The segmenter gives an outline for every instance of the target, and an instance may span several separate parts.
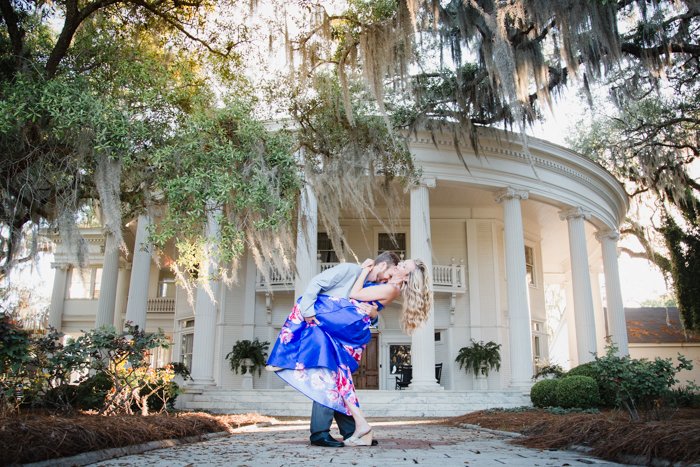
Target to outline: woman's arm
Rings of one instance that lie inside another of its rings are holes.
[[[353,295],[363,288],[364,282],[366,279],[373,266],[373,261],[369,260],[365,260],[362,265],[362,269],[348,296],[350,298],[357,298]]]
[[[392,301],[400,294],[400,290],[395,286],[388,284],[380,284],[355,290],[355,286],[349,295],[349,298],[367,302],[374,301],[379,301],[386,305],[387,303]]]

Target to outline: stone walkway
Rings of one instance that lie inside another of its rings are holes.
[[[372,421],[374,433],[380,444],[374,448],[362,447],[328,448],[312,446],[308,443],[308,421],[286,421],[263,427],[243,427],[232,435],[197,443],[156,450],[97,463],[92,466],[138,466],[161,467],[218,466],[331,466],[340,465],[377,466],[385,467],[407,465],[440,466],[542,466],[623,465],[597,459],[574,451],[545,451],[529,449],[508,442],[508,437],[502,434],[478,430],[433,424],[428,421]],[[331,434],[337,437],[335,429]]]

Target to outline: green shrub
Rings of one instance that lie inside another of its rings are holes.
[[[596,358],[596,365],[600,372],[600,379],[614,391],[617,406],[627,410],[632,420],[638,420],[643,416],[648,419],[660,419],[664,403],[670,396],[672,387],[679,382],[675,377],[679,371],[693,369],[692,362],[682,355],[678,354],[678,363],[675,367],[671,359],[656,358],[652,361],[645,359],[633,359],[628,356],[618,356],[618,348],[611,344],[606,347],[606,356]]]
[[[597,382],[592,377],[575,375],[562,378],[558,383],[556,389],[556,395],[557,405],[564,408],[581,408],[583,409],[596,407],[599,404],[600,400]]]
[[[586,376],[597,380],[599,376],[600,372],[597,368],[594,362],[589,362],[577,366],[573,368],[566,373],[566,376]]]
[[[616,392],[608,380],[602,377],[600,368],[598,364],[598,358],[594,361],[585,363],[573,368],[565,374],[568,376],[585,376],[593,378],[597,383],[600,399],[599,406],[612,408],[617,406],[616,399]]]
[[[557,405],[556,389],[559,383],[559,379],[549,379],[545,380],[541,380],[533,385],[530,392],[530,397],[532,402],[535,407],[553,407]]]

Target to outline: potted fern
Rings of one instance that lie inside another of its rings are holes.
[[[257,370],[259,376],[266,363],[267,353],[270,343],[266,341],[261,343],[256,337],[253,341],[247,340],[239,340],[233,346],[232,351],[227,354],[225,358],[229,361],[231,369],[234,373],[239,373],[239,369],[242,375],[252,374]]]
[[[471,345],[460,349],[457,357],[455,361],[459,363],[460,369],[464,367],[467,372],[472,371],[479,382],[479,389],[486,389],[485,384],[487,378],[490,370],[500,370],[501,359],[500,352],[501,344],[497,344],[492,341],[485,343],[482,341],[476,342],[471,339]]]

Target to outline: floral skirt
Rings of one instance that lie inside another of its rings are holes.
[[[351,415],[344,401],[359,406],[351,374],[358,368],[364,348],[371,338],[370,328],[370,317],[357,308],[354,301],[349,299],[324,295],[319,295],[314,306],[317,322],[308,324],[303,318],[296,303],[282,328],[268,359],[267,364],[281,369],[276,372],[285,382],[316,402],[342,413]]]

